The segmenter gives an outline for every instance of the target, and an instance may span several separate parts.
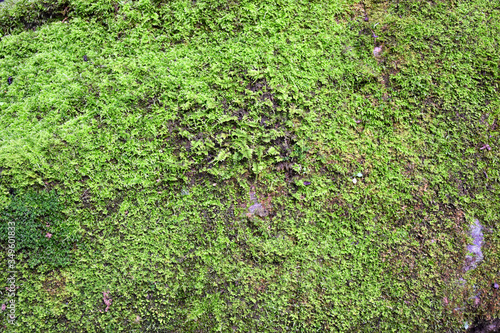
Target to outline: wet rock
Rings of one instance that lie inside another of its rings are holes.
[[[382,47],[380,46],[376,47],[375,47],[373,51],[373,55],[376,57],[379,57],[382,51]]]
[[[474,224],[471,224],[470,235],[473,239],[473,244],[469,244],[467,247],[469,254],[467,254],[465,262],[465,266],[464,270],[466,272],[477,267],[480,261],[481,262],[484,257],[481,248],[483,244],[484,238],[482,231],[483,227],[479,222],[480,221],[476,219]]]
[[[476,268],[478,264],[482,261],[484,257],[481,248],[484,242],[484,236],[482,231],[483,227],[479,222],[480,221],[476,219],[470,226],[469,236],[472,238],[472,244],[467,245],[467,249],[468,253],[465,259],[463,271],[464,273],[468,271]],[[469,297],[474,300],[474,305],[477,306],[481,303],[480,295],[477,291],[474,285],[474,292]],[[462,289],[466,287],[467,281],[462,277],[456,281],[456,286]],[[464,308],[457,308],[454,310],[459,311]]]
[[[263,217],[268,216],[269,212],[268,211],[262,204],[258,202],[255,192],[250,192],[250,198],[254,204],[253,205],[249,207],[249,212],[247,215],[251,216],[256,215],[260,217]]]
[[[253,215],[256,215],[260,217],[264,217],[268,215],[268,211],[259,203],[257,203],[249,207],[249,213]]]
[[[487,321],[482,321],[477,324],[471,328],[468,332],[475,333],[492,333],[499,332],[500,330],[500,319],[493,319],[495,320]]]

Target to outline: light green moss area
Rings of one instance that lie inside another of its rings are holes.
[[[491,284],[500,283],[499,188],[500,80],[500,13],[496,1],[366,1],[367,22],[363,6],[349,1],[141,1],[115,2],[78,0],[63,2],[0,8],[0,195],[2,208],[10,203],[9,190],[58,191],[66,221],[82,238],[72,249],[72,265],[50,271],[29,268],[24,257],[17,257],[16,327],[9,324],[3,311],[0,324],[15,332],[277,332],[465,332],[464,324],[500,316],[499,293]],[[463,273],[470,223],[477,218],[484,227],[483,261],[473,270]],[[252,192],[266,210],[265,214],[247,214],[254,203]],[[7,268],[1,267],[0,288],[7,284]],[[107,312],[102,293],[108,290],[112,302]],[[373,56],[375,46],[381,46],[380,56]],[[3,267],[7,253],[0,254]]]

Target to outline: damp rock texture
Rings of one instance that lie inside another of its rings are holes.
[[[249,213],[253,214],[251,215],[256,215],[260,217],[264,217],[268,215],[268,213],[266,209],[259,203],[257,203],[249,207]]]
[[[483,254],[481,248],[483,244],[484,238],[482,231],[483,227],[476,218],[475,223],[471,225],[470,235],[473,239],[473,244],[469,244],[467,247],[469,254],[467,254],[465,262],[465,266],[464,270],[466,272],[477,267],[480,261],[481,262],[483,258]]]
[[[472,328],[469,332],[472,333],[491,333],[500,332],[500,319],[493,319],[495,320],[481,322],[476,326]]]
[[[382,52],[382,47],[380,46],[376,47],[375,47],[373,51],[373,55],[376,57],[379,57]]]
[[[250,198],[253,202],[254,203],[253,205],[249,207],[249,214],[252,216],[256,215],[260,217],[264,217],[268,215],[268,210],[260,203],[258,201],[255,195],[255,192],[250,192]]]

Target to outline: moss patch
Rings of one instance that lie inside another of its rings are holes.
[[[498,317],[500,309],[494,283],[498,281],[499,142],[499,12],[492,1],[478,0],[466,2],[379,1],[355,2],[286,1],[268,2],[243,1],[128,1],[122,2],[74,0],[0,8],[0,79],[0,196],[3,209],[11,204],[10,188],[22,193],[56,190],[60,198],[65,225],[71,226],[81,241],[71,243],[72,264],[55,270],[34,271],[17,258],[17,331],[159,331],[187,332],[228,331],[344,332],[399,331],[465,331],[464,326]],[[474,269],[464,273],[469,224],[477,218],[484,227],[483,261]],[[107,312],[103,291],[112,301]],[[7,281],[6,269],[1,271],[0,281]],[[64,237],[61,229],[52,237]],[[1,325],[11,325],[1,317]]]

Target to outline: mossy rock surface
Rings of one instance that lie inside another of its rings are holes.
[[[300,1],[128,1],[88,0],[17,2],[0,3],[0,200],[2,245],[6,245],[5,223],[28,216],[16,261],[16,324],[0,315],[0,326],[15,332],[159,332],[326,332],[461,332],[492,323],[500,316],[498,292],[500,189],[499,148],[500,126],[500,12],[495,1]],[[477,220],[481,225],[481,260],[472,265],[470,226]],[[41,254],[67,259],[43,263]],[[8,281],[8,266],[0,268],[0,281]],[[0,262],[7,266],[8,252],[1,251]]]

